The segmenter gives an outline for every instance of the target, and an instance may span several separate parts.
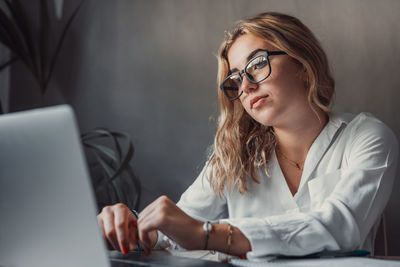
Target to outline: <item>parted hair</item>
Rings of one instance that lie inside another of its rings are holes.
[[[273,128],[259,123],[250,117],[244,109],[240,101],[230,101],[218,87],[218,99],[220,108],[218,120],[218,128],[207,165],[209,172],[210,183],[214,191],[220,195],[227,189],[230,193],[235,187],[242,194],[248,191],[246,183],[248,178],[259,184],[259,171],[262,170],[267,173],[267,164],[276,144]],[[307,77],[306,82],[308,90],[308,101],[312,109],[320,109],[328,115],[331,111],[329,107],[334,93],[334,82],[329,67],[327,57],[320,44],[311,31],[298,19],[289,15],[273,12],[266,12],[247,19],[238,21],[234,28],[226,33],[225,39],[220,46],[218,53],[218,67],[217,82],[218,86],[229,74],[229,64],[227,56],[229,49],[238,37],[248,33],[256,35],[264,39],[274,47],[285,52],[297,63],[303,67]]]

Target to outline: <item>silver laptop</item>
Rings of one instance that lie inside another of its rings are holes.
[[[0,266],[11,266],[15,267],[24,266],[100,266],[110,266],[101,232],[97,225],[95,201],[86,167],[79,136],[72,109],[67,105],[60,106],[15,113],[0,116]]]
[[[96,218],[96,208],[94,196],[82,151],[79,134],[72,109],[68,105],[59,106],[9,114],[0,116],[0,267],[55,267],[80,267],[102,267],[111,265],[115,267],[138,266],[231,266],[223,263],[178,257],[162,253],[153,253],[148,256],[134,251],[125,256],[118,252],[107,252]]]

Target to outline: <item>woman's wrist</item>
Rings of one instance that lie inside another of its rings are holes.
[[[252,249],[249,241],[242,233],[239,229],[235,227],[228,224],[212,224],[212,229],[209,233],[207,245],[207,250],[213,250],[222,252],[228,254],[239,256],[243,255]],[[206,234],[203,229],[203,235],[204,245],[205,247]]]
[[[191,250],[204,250],[205,245],[207,241],[206,238],[206,233],[204,229],[204,222],[196,220],[195,225],[195,226],[192,232],[186,234],[190,235],[190,238],[187,238],[187,240],[191,240],[192,243],[188,246],[184,248]]]
[[[213,229],[213,226],[210,221],[206,221],[203,225],[203,227],[202,227],[204,231],[205,235],[205,240],[203,250],[207,250],[208,248],[209,237]]]

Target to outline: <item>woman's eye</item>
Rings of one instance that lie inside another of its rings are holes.
[[[260,61],[256,63],[258,64],[255,64],[255,68],[258,69],[265,67],[267,65],[267,61],[265,60],[260,60]]]
[[[266,59],[264,58],[259,58],[255,60],[249,64],[247,68],[250,69],[251,69],[255,70],[264,68],[267,64],[268,64]]]

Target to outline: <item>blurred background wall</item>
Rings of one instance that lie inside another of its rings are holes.
[[[82,133],[96,127],[106,127],[114,130],[127,132],[132,136],[135,148],[133,167],[143,186],[142,208],[163,193],[177,202],[182,192],[193,182],[207,159],[207,147],[212,145],[218,108],[216,97],[216,77],[217,63],[215,55],[226,30],[238,19],[264,11],[277,11],[294,15],[303,21],[318,37],[328,55],[337,84],[334,111],[358,113],[364,111],[369,111],[390,126],[399,138],[400,134],[400,122],[398,109],[400,98],[400,1],[394,0],[377,1],[373,0],[261,0],[243,1],[221,0],[151,0],[147,1],[131,0],[87,0],[72,25],[66,39],[44,102],[48,105],[67,103],[75,108]],[[3,78],[1,85],[10,87],[8,91],[1,90],[3,105],[14,111],[37,107],[40,102],[39,92],[31,76],[18,62],[9,70],[9,77]],[[388,224],[389,254],[400,255],[400,213],[397,206],[400,201],[400,182],[397,178],[391,199],[386,211]],[[69,14],[79,4],[78,0],[63,1],[63,14]],[[36,1],[25,0],[26,5],[32,5],[30,12],[35,12]],[[65,23],[65,15],[58,23]]]

